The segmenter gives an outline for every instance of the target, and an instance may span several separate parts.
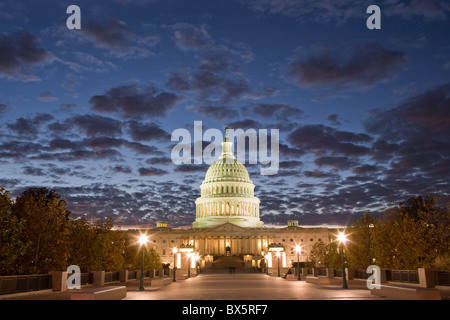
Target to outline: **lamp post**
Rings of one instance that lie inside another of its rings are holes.
[[[269,265],[268,263],[269,259],[269,255],[268,252],[265,256],[266,264],[266,268],[265,272],[266,270],[266,275],[268,275],[268,269]]]
[[[144,247],[148,240],[148,239],[147,235],[143,234],[139,237],[139,243],[141,247],[142,253],[142,260],[141,269],[140,284],[139,291],[143,291],[145,290],[144,285],[144,249],[145,249]]]
[[[347,283],[346,280],[345,266],[344,253],[344,244],[347,240],[345,234],[342,232],[340,232],[338,236],[338,240],[340,244],[341,257],[342,265],[342,273],[343,283],[342,288],[344,289],[348,289]]]
[[[191,255],[194,250],[194,247],[190,244],[185,245],[181,244],[180,247],[179,251],[182,252],[186,252],[188,256],[189,263],[188,264],[188,278],[190,278],[191,259]]]
[[[299,281],[301,280],[300,275],[300,271],[299,256],[301,251],[301,247],[298,245],[296,245],[295,249],[297,253],[297,261],[298,275],[297,280]]]
[[[174,247],[173,250],[174,257],[174,261],[173,278],[173,282],[176,282],[176,268],[177,270],[176,261],[177,263],[176,259],[178,250],[177,247]]]
[[[281,243],[277,244],[273,243],[269,245],[269,251],[271,251],[276,252],[276,253],[278,260],[278,277],[280,277],[281,276],[280,271],[280,260],[281,252],[284,251],[284,247]]]

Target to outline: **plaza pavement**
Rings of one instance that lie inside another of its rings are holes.
[[[203,273],[197,276],[184,280],[178,280],[168,285],[160,286],[151,286],[151,279],[145,279],[144,283],[145,291],[139,291],[139,281],[133,280],[125,284],[119,282],[108,284],[108,286],[127,285],[127,297],[123,300],[251,300],[376,300],[385,299],[372,295],[367,289],[343,289],[339,286],[331,285],[318,285],[295,280],[290,280],[266,275],[262,273],[250,272],[248,273]],[[63,292],[48,292],[17,295],[7,297],[0,297],[0,299],[27,300],[70,300],[71,290]]]

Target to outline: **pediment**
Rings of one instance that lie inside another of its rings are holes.
[[[216,232],[241,232],[246,231],[246,228],[240,227],[232,223],[226,222],[226,223],[210,229],[207,231]]]

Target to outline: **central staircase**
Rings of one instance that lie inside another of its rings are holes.
[[[238,256],[220,256],[214,259],[213,267],[205,269],[205,273],[241,273],[254,272],[253,268],[246,268],[243,259]]]

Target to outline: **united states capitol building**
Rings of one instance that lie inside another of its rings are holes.
[[[239,261],[247,267],[258,267],[266,261],[271,268],[276,254],[271,250],[276,244],[281,251],[278,258],[283,267],[289,267],[292,262],[305,261],[309,252],[314,244],[321,241],[327,244],[330,240],[330,234],[334,231],[326,227],[300,227],[297,220],[287,221],[286,227],[264,227],[264,222],[260,220],[260,200],[254,196],[255,186],[252,181],[245,166],[236,159],[233,153],[233,143],[229,140],[227,130],[222,145],[222,154],[208,169],[204,180],[200,186],[200,197],[195,200],[196,208],[196,218],[190,229],[183,229],[167,228],[167,222],[159,221],[155,229],[141,230],[146,232],[149,237],[150,244],[159,254],[163,263],[174,265],[174,260],[178,268],[182,267],[185,263],[178,249],[182,247],[191,247],[200,266],[204,268],[213,268],[216,262],[231,256],[234,262]],[[301,253],[298,257],[295,249],[297,245],[301,246]]]

